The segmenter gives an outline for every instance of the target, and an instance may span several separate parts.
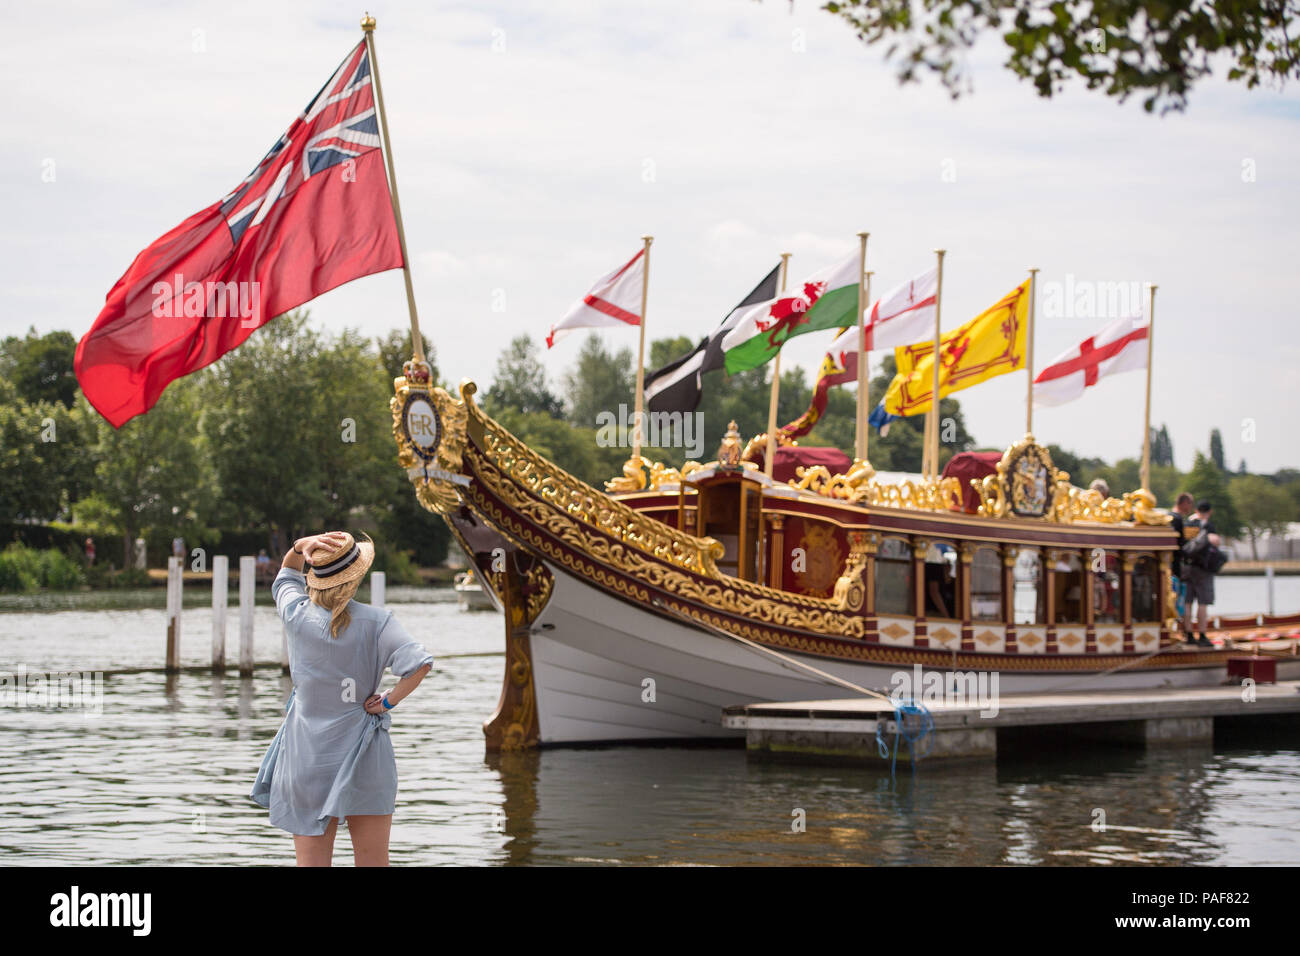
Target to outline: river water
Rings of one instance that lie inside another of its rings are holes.
[[[953,769],[920,763],[915,772],[768,763],[748,758],[742,748],[613,747],[485,757],[481,724],[497,703],[504,657],[499,614],[459,612],[448,590],[393,588],[388,594],[395,613],[438,659],[433,673],[393,714],[392,737],[401,781],[391,843],[394,864],[1108,864],[1300,864],[1300,745],[1291,729],[1216,740],[1215,746],[1152,752],[1051,745],[1000,757],[996,764]],[[0,614],[0,669],[104,671],[100,710],[3,708],[0,739],[0,864],[285,864],[293,861],[292,840],[246,797],[265,749],[280,724],[290,685],[275,666],[261,666],[249,680],[191,670],[170,677],[160,673],[165,631],[162,609],[99,596],[55,610],[10,609]],[[208,663],[212,616],[192,587],[182,621],[182,664]],[[1217,613],[1234,614],[1263,607],[1263,579],[1219,578]],[[278,661],[281,631],[272,607],[258,606],[255,621],[257,661]],[[1300,578],[1277,581],[1278,613],[1300,610]],[[351,864],[350,845],[342,828],[335,847],[335,864]],[[238,622],[233,608],[228,626],[230,654],[237,655]],[[153,593],[133,603],[157,603]]]

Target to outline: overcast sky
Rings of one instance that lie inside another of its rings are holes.
[[[744,0],[457,2],[374,2],[379,56],[421,319],[445,377],[489,384],[499,348],[524,331],[539,339],[594,279],[630,257],[644,233],[654,234],[647,334],[702,336],[789,250],[792,279],[853,251],[858,230],[870,231],[869,264],[879,291],[931,266],[937,246],[947,248],[942,306],[945,330],[971,318],[1039,266],[1041,285],[1157,282],[1153,424],[1168,423],[1180,468],[1219,426],[1230,462],[1262,472],[1300,464],[1295,445],[1300,352],[1295,330],[1300,92],[1249,91],[1220,79],[1199,85],[1186,114],[1158,117],[1080,88],[1047,102],[1004,70],[996,41],[971,56],[974,92],[954,103],[934,80],[900,88],[881,48],[864,47],[844,24],[812,3]],[[119,3],[53,3],[26,6],[0,40],[9,116],[0,150],[6,217],[0,224],[0,334],[67,329],[80,338],[136,253],[175,224],[229,192],[258,161],[359,39],[362,8],[294,2]],[[1034,414],[1038,438],[1110,460],[1139,453],[1141,440],[1143,375],[1133,372],[1104,381],[1078,402]],[[315,323],[379,334],[407,323],[402,278],[396,271],[358,280],[311,303]],[[959,393],[969,428],[981,445],[1005,447],[1024,433],[1023,371]],[[1036,356],[1039,367],[1115,317],[1045,315],[1040,293]],[[793,340],[782,362],[813,373],[831,333]],[[544,357],[556,383],[582,344],[575,334]],[[601,333],[610,347],[636,346],[632,328]]]

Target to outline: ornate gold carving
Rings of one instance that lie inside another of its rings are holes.
[[[736,422],[732,420],[729,425],[718,451],[717,461],[720,468],[734,468],[739,466],[744,456],[740,443],[740,437]]]
[[[927,631],[928,636],[938,640],[946,644],[951,641],[958,638],[958,634],[945,627],[938,627]]]
[[[897,640],[909,635],[912,631],[896,622],[891,621],[890,623],[880,629],[879,633],[892,639]]]
[[[405,374],[394,379],[395,396],[390,402],[393,419],[393,434],[398,447],[398,463],[407,470],[419,501],[425,508],[445,515],[459,505],[458,486],[453,476],[459,476],[462,468],[462,458],[466,444],[466,404],[455,400],[442,388],[429,388],[428,366],[411,359],[404,367]],[[435,461],[426,463],[416,452],[403,428],[402,414],[408,398],[414,393],[424,394],[437,412],[441,426]],[[461,395],[472,395],[475,389],[473,382],[464,382]]]
[[[804,531],[798,546],[804,553],[803,570],[795,572],[796,582],[802,591],[822,595],[831,592],[841,574],[844,563],[842,551],[836,540],[832,526],[818,522],[805,521],[803,525]]]
[[[1043,642],[1042,639],[1034,634],[1030,633],[1017,636],[1017,641],[1019,645],[1032,648]]]
[[[623,493],[657,489],[666,484],[677,484],[684,478],[706,466],[696,461],[686,461],[681,469],[666,466],[661,462],[652,462],[643,456],[630,458],[624,464],[622,477],[616,477],[605,482],[605,491],[612,493]]]
[[[987,646],[991,646],[997,644],[1000,640],[999,636],[991,631],[987,629],[974,636],[974,640]]]
[[[970,481],[982,502],[978,510],[981,516],[997,518],[1015,517],[1028,518],[1040,517],[1060,523],[1078,522],[1114,523],[1129,522],[1143,525],[1164,526],[1172,520],[1171,516],[1155,512],[1155,497],[1146,488],[1127,493],[1121,499],[1105,497],[1095,489],[1082,490],[1071,486],[1068,474],[1053,467],[1048,449],[1037,444],[1032,435],[1027,436],[1011,446],[1000,460],[995,474]]]
[[[789,482],[791,487],[851,503],[929,511],[946,511],[960,508],[960,482],[952,477],[883,484],[875,480],[875,471],[868,461],[857,458],[848,474],[832,474],[825,466],[819,465],[808,468],[801,466],[796,470],[796,479]]]
[[[912,544],[912,552],[914,558],[924,561],[928,553],[931,542],[924,538],[918,537],[913,539]]]
[[[652,586],[730,613],[777,625],[831,635],[861,637],[865,631],[862,617],[847,612],[840,600],[797,595],[719,574],[714,561],[723,554],[720,543],[682,533],[603,495],[543,460],[484,414],[471,402],[467,402],[472,422],[482,423],[482,451],[470,444],[467,453],[478,481],[508,507],[509,513],[491,508],[489,503],[477,498],[474,503],[498,529],[514,527],[530,546],[569,566],[574,556],[527,532],[527,523],[545,529],[572,549]],[[629,585],[611,575],[600,575],[601,582],[627,592]],[[648,604],[651,593],[638,587],[636,599]],[[522,520],[510,521],[511,512]]]
[[[865,599],[865,588],[864,577],[869,549],[873,547],[868,535],[862,532],[850,532],[850,554],[844,570],[836,582],[833,594],[835,601],[847,611],[855,613],[862,609]]]

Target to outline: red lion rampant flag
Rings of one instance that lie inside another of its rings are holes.
[[[105,306],[76,349],[75,372],[89,402],[116,428],[152,407],[169,383],[210,364],[245,341],[259,326],[344,282],[404,265],[382,154],[370,60],[364,40],[354,48],[327,83],[251,173],[227,196],[181,223],[142,251],[107,295]]]

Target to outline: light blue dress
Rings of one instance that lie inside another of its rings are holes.
[[[433,656],[407,633],[390,611],[351,601],[349,606],[351,621],[334,639],[329,634],[330,611],[310,602],[304,573],[283,567],[272,584],[272,593],[287,633],[290,667],[294,687],[287,704],[285,719],[265,754],[249,797],[270,810],[269,823],[298,835],[323,835],[331,818],[359,814],[393,814],[398,780],[390,735],[391,713],[372,715],[363,710],[365,699],[378,690],[386,668],[402,678],[433,662]]]

